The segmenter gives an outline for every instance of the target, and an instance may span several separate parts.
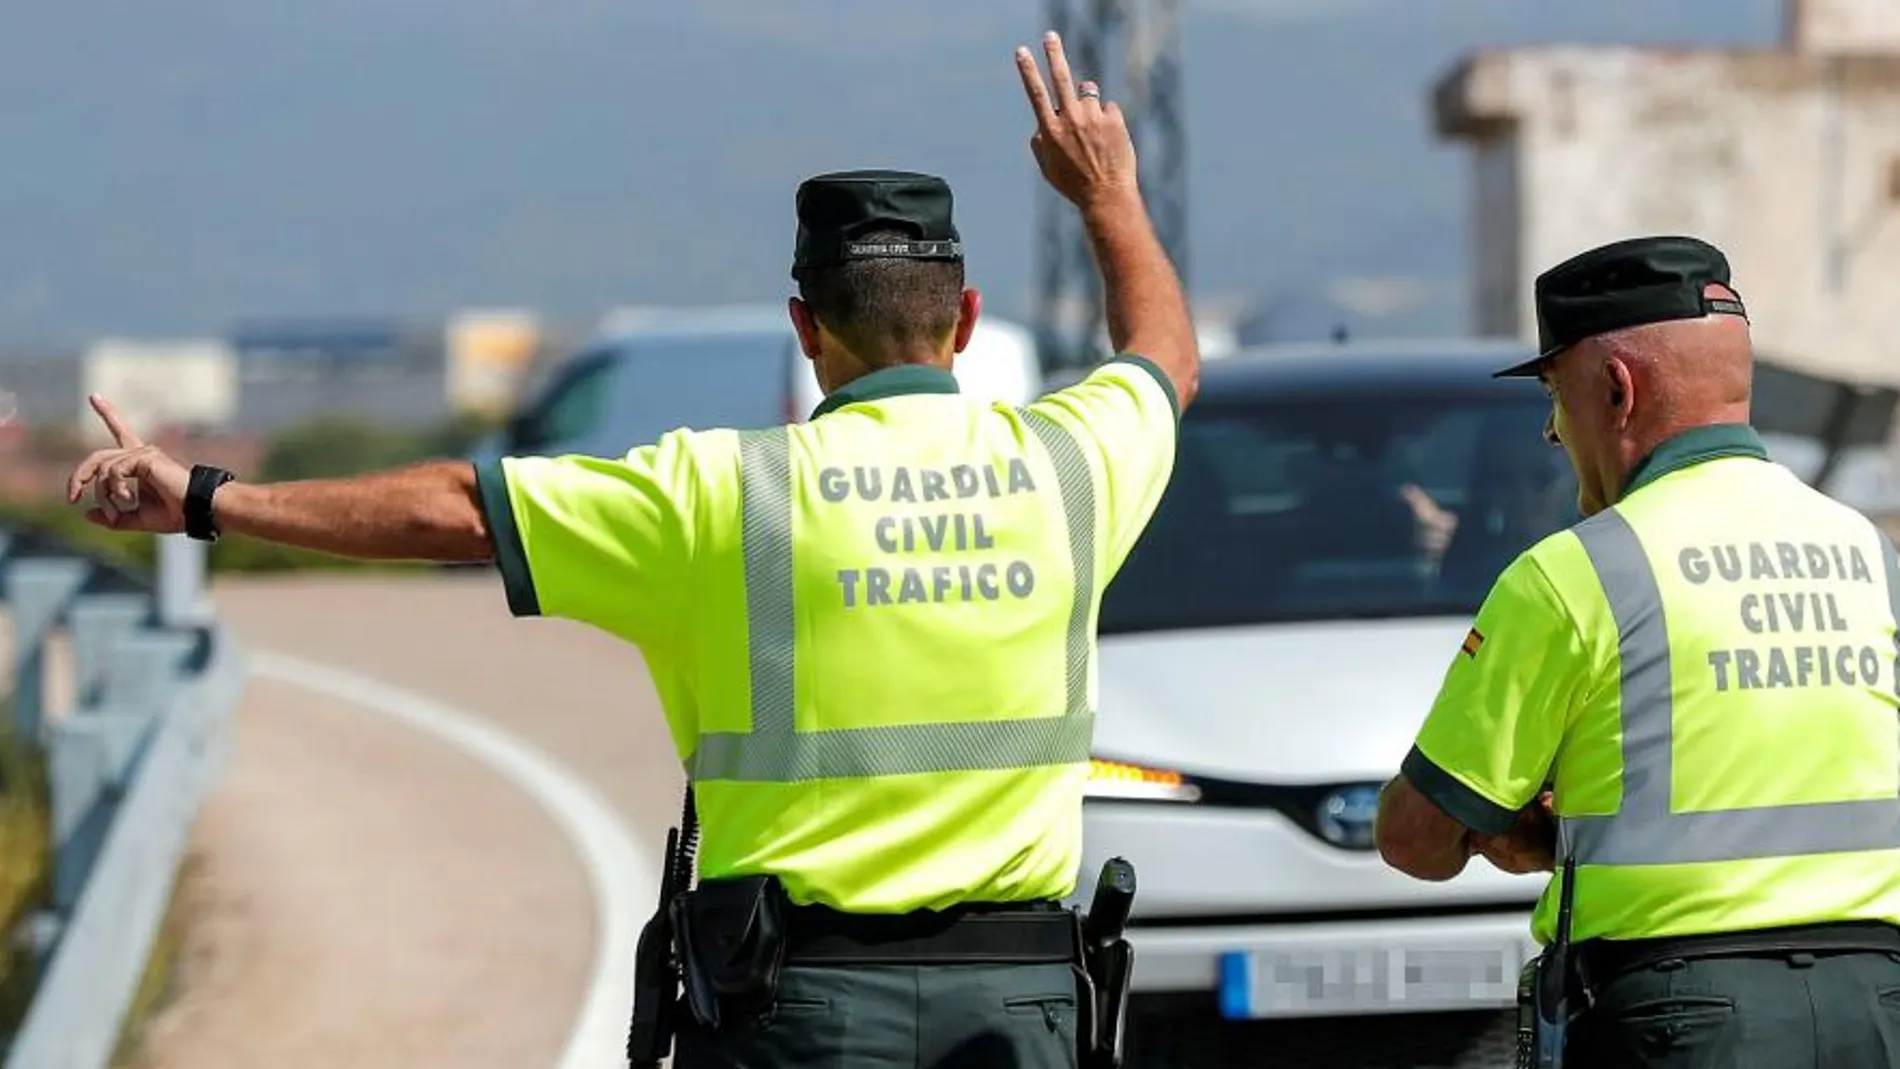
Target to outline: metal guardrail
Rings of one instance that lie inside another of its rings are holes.
[[[34,994],[21,1028],[1,1052],[4,1069],[105,1069],[112,1058],[168,906],[191,825],[205,797],[227,767],[232,740],[231,716],[246,679],[240,650],[226,626],[213,619],[205,594],[203,545],[175,536],[160,539],[157,585],[36,534],[0,531],[0,596],[13,625],[14,729],[19,739],[39,746],[47,761],[52,830],[51,902],[29,923],[40,969]],[[70,653],[72,704],[64,716],[52,719],[46,685],[50,639],[63,633]]]

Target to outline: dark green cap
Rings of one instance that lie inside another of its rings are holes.
[[[1594,335],[1645,324],[1728,313],[1746,318],[1746,310],[1730,283],[1730,265],[1722,252],[1705,241],[1683,236],[1655,236],[1624,240],[1588,250],[1542,273],[1534,284],[1539,333],[1539,356],[1496,373],[1496,377],[1534,377],[1544,362],[1572,344]],[[1719,284],[1735,294],[1735,299],[1705,296],[1709,284]]]
[[[814,176],[801,184],[796,195],[797,232],[793,268],[794,277],[801,269],[836,266],[851,260],[886,258],[962,260],[960,237],[953,221],[953,197],[947,182],[936,176],[891,170],[859,170]],[[894,231],[907,235],[909,240],[865,242],[858,238],[876,231]]]

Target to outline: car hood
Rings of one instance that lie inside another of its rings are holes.
[[[1421,619],[1258,625],[1103,636],[1100,641],[1098,718],[1094,749],[1102,757],[1225,779],[1290,785],[1390,778],[1408,751],[1471,621],[1465,617],[1434,617]]]

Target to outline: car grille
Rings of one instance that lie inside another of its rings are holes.
[[[1124,1069],[1507,1069],[1515,1064],[1514,1012],[1489,1010],[1470,1012],[1232,1021],[1220,1018],[1209,996],[1170,994],[1139,996],[1132,1002]]]
[[[1250,809],[1270,809],[1279,813],[1313,837],[1335,848],[1362,852],[1375,849],[1369,841],[1362,844],[1341,844],[1324,835],[1319,826],[1320,807],[1328,796],[1343,789],[1368,786],[1362,781],[1305,785],[1272,785],[1188,775],[1183,779],[1200,790],[1199,805],[1206,807]]]

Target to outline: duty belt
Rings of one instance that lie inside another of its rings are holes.
[[[1070,964],[1080,962],[1082,953],[1079,917],[1053,902],[956,908],[945,912],[923,911],[892,915],[849,914],[819,906],[791,906],[785,917],[785,964],[823,963],[842,964]]]
[[[1900,928],[1880,921],[1850,921],[1756,930],[1630,940],[1594,939],[1577,945],[1576,950],[1584,976],[1597,985],[1615,977],[1672,960],[1793,954],[1886,953],[1900,954]]]

